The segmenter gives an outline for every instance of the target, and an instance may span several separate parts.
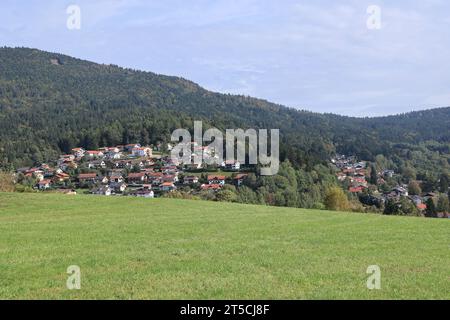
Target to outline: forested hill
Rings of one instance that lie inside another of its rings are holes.
[[[88,62],[63,55],[25,48],[0,48],[0,167],[10,168],[48,161],[76,146],[82,146],[89,149],[131,142],[149,144],[168,140],[173,128],[192,128],[194,120],[202,120],[208,125],[220,128],[280,128],[282,143],[281,153],[283,158],[288,158],[297,166],[307,168],[328,160],[330,155],[336,151],[355,154],[366,160],[372,160],[380,153],[396,161],[409,161],[413,164],[433,162],[447,165],[450,152],[450,107],[379,118],[354,118],[296,110],[254,98],[210,92],[185,79]]]

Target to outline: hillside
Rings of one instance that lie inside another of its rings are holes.
[[[0,193],[0,299],[112,299],[382,299],[449,299],[449,265],[448,242],[450,231],[447,220],[406,218],[297,209],[168,199],[140,199],[120,197],[72,196],[49,194],[14,194]],[[81,290],[66,290],[67,268],[71,265],[78,265],[81,270]],[[368,290],[366,285],[368,265],[378,265],[381,270],[381,290]]]
[[[98,147],[138,141],[145,144],[167,141],[173,129],[182,127],[192,128],[192,120],[203,120],[206,124],[220,128],[281,128],[281,157],[290,159],[296,166],[310,168],[319,163],[325,163],[335,151],[355,154],[366,160],[373,160],[377,154],[387,155],[398,162],[413,157],[416,166],[440,168],[440,162],[448,164],[450,136],[450,107],[410,113],[402,115],[369,119],[362,119],[294,110],[262,100],[248,97],[220,94],[208,91],[185,79],[83,61],[63,55],[25,48],[0,48],[0,167],[10,168],[45,162],[76,146],[94,149]]]

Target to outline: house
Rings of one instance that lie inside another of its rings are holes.
[[[139,144],[128,144],[123,147],[124,151],[129,152],[133,152],[131,151],[135,148],[139,148],[142,146]]]
[[[120,183],[124,182],[124,178],[123,178],[122,174],[115,172],[111,173],[111,174],[109,178],[110,182],[115,183]]]
[[[64,173],[59,173],[54,176],[53,180],[55,183],[62,182],[66,181],[70,179],[70,176],[68,174]]]
[[[221,189],[223,185],[219,184],[202,184],[201,186],[201,190],[210,190],[217,191]]]
[[[141,169],[143,169],[145,166],[143,161],[134,161],[133,163],[132,161],[132,166],[136,167],[136,166],[140,168]]]
[[[102,186],[98,188],[94,188],[91,192],[92,194],[101,195],[110,196],[112,193],[112,189],[110,187],[106,186]]]
[[[235,185],[239,187],[240,186],[244,183],[243,182],[248,175],[249,174],[237,174],[233,179],[233,180],[235,184]]]
[[[127,186],[126,184],[122,182],[123,183],[113,183],[109,185],[110,188],[116,190],[114,191],[122,193],[126,190]]]
[[[409,196],[410,200],[417,206],[423,203],[422,198],[420,196],[416,195],[411,195],[413,196]]]
[[[366,176],[367,172],[365,169],[358,169],[357,167],[355,174],[355,176],[364,177]]]
[[[78,181],[81,183],[93,183],[95,182],[97,178],[97,174],[95,173],[87,173],[83,174],[79,174],[78,177]]]
[[[121,159],[122,155],[123,154],[119,151],[114,151],[119,149],[115,148],[114,149],[110,149],[105,153],[105,157],[108,159],[112,160],[116,160]]]
[[[102,184],[108,184],[109,180],[108,177],[104,176],[100,177],[97,177],[95,180],[95,182],[98,182]]]
[[[396,193],[397,195],[402,196],[408,196],[408,190],[407,192],[406,188],[400,186],[396,186],[398,187],[395,187],[392,191]]]
[[[58,164],[62,163],[66,161],[73,161],[75,160],[75,156],[71,154],[69,155],[61,155],[59,159],[58,160]]]
[[[133,148],[132,149],[132,155],[138,157],[151,157],[152,153],[152,152],[151,148],[147,147],[135,147]]]
[[[72,169],[76,169],[78,167],[77,163],[72,160],[66,160],[62,162],[64,163],[59,164],[59,169],[66,171]]]
[[[342,173],[343,173],[349,176],[351,176],[355,174],[356,170],[354,168],[348,167],[344,169],[343,168]]]
[[[196,164],[194,163],[189,163],[185,165],[185,169],[189,171],[193,171],[198,170],[202,168],[202,164],[201,162]]]
[[[99,158],[104,156],[104,153],[102,151],[94,150],[90,150],[85,152],[85,156],[86,156],[90,158]]]
[[[121,161],[116,161],[114,162],[114,166],[117,168],[130,168],[134,165],[133,164],[131,160],[119,160]]]
[[[199,182],[199,178],[196,176],[185,176],[183,180],[183,183],[186,184],[195,184]]]
[[[147,174],[147,176],[148,182],[152,184],[153,185],[158,185],[162,183],[163,179],[163,173],[159,172],[152,172],[154,173]]]
[[[44,170],[44,177],[45,179],[52,178],[55,176],[55,169],[49,168],[51,169],[48,169]]]
[[[420,209],[418,210],[423,211],[427,209],[427,208],[426,204],[422,203],[418,204],[416,204],[417,209]]]
[[[160,185],[160,190],[166,192],[170,192],[176,190],[176,186],[173,183],[169,182],[165,182]]]
[[[170,182],[174,183],[178,182],[178,175],[172,174],[167,174],[163,176],[162,181],[165,182]]]
[[[357,169],[362,169],[366,168],[366,162],[362,161],[357,163],[353,166]]]
[[[144,163],[144,167],[149,168],[149,167],[153,167],[155,165],[154,161],[150,159],[145,159],[143,163]]]
[[[16,170],[18,174],[19,173],[26,174],[30,169],[29,167],[24,167],[20,168]]]
[[[44,190],[50,188],[52,181],[47,179],[39,181],[38,186],[38,187],[40,190]]]
[[[107,158],[111,160],[116,160],[121,159],[123,155],[122,154],[121,152],[116,152],[118,153],[112,152],[108,152],[106,155]]]
[[[359,186],[355,187],[349,187],[349,192],[352,193],[359,193],[363,192],[364,188],[363,186]]]
[[[215,184],[224,185],[226,177],[221,175],[208,175],[207,180],[208,180],[208,184]]]
[[[353,186],[358,187],[358,186],[367,187],[368,183],[367,182],[365,179],[366,178],[354,177],[356,178],[351,178],[351,182]]]
[[[226,160],[221,164],[221,168],[222,167],[228,170],[239,170],[240,168],[240,163],[238,161],[232,160]]]
[[[128,183],[139,184],[143,184],[146,180],[146,174],[143,172],[140,172],[136,173],[130,173],[127,178],[128,179]]]
[[[394,176],[395,172],[392,170],[384,170],[382,173],[382,175],[386,178],[392,178]]]
[[[166,165],[161,168],[161,172],[168,174],[174,174],[178,172],[178,170],[177,166],[173,165]]]
[[[88,168],[102,168],[102,169],[106,168],[106,163],[102,160],[98,160],[96,161],[92,161],[88,163]]]
[[[44,172],[50,169],[51,169],[49,165],[47,164],[41,164],[39,168],[40,169],[44,171]]]
[[[85,152],[85,150],[84,149],[79,147],[80,148],[74,148],[71,150],[73,155],[77,158],[82,158],[84,156]]]
[[[39,181],[45,180],[44,179],[44,171],[40,170],[36,170],[33,172],[33,176]]]
[[[137,197],[150,198],[154,198],[154,192],[152,190],[146,189],[141,189],[136,191],[132,194],[135,195]]]

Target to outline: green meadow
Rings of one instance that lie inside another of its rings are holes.
[[[0,193],[0,299],[450,299],[450,221],[446,219],[432,219],[335,212],[211,202],[168,199],[147,199],[77,195]],[[70,290],[66,288],[67,268],[72,265],[80,266],[81,273],[81,290]],[[366,272],[369,265],[379,265],[381,272],[381,290],[369,290],[365,284],[369,276]]]

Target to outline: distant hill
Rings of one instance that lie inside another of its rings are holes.
[[[47,161],[76,146],[83,146],[89,149],[128,142],[155,143],[168,140],[173,129],[182,127],[192,128],[194,120],[202,120],[208,125],[220,128],[280,128],[282,143],[281,152],[282,158],[289,158],[294,165],[307,168],[326,161],[335,151],[355,154],[366,160],[373,160],[379,153],[397,162],[407,161],[423,170],[432,167],[448,166],[450,150],[450,107],[416,112],[394,116],[371,118],[356,118],[296,110],[255,98],[211,92],[188,80],[80,60],[68,56],[25,48],[0,48],[0,166],[9,168]]]

